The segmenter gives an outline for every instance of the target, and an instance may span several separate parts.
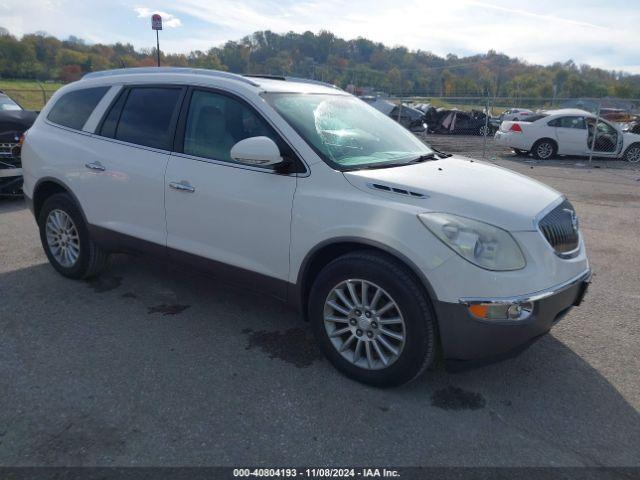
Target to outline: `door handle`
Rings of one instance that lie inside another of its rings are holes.
[[[169,187],[173,189],[178,191],[190,193],[194,193],[195,191],[195,187],[194,187],[187,182],[186,181],[182,181],[180,182],[171,182],[169,183]]]
[[[98,161],[94,162],[84,164],[86,168],[97,171],[105,171],[105,167]]]

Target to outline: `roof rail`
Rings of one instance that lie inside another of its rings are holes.
[[[286,77],[282,75],[262,74],[243,74],[244,77],[251,78],[260,78],[267,79],[280,80],[285,81]]]
[[[314,84],[336,89],[341,89],[333,84],[316,80],[309,79],[297,77],[287,76],[282,75],[260,74],[244,74],[243,77],[254,78],[261,78],[275,80],[288,81],[302,83]]]
[[[145,74],[152,73],[159,74],[163,73],[193,74],[209,76],[213,77],[234,79],[254,86],[258,86],[258,84],[241,75],[222,71],[196,68],[170,67],[136,67],[129,68],[106,70],[88,73],[83,76],[82,79],[88,79],[122,75]]]
[[[286,76],[284,78],[286,81],[290,81],[302,83],[314,84],[324,86],[335,89],[339,90],[343,90],[342,89],[334,84],[316,80],[297,77]]]

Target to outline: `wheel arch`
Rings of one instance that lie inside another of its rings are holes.
[[[33,196],[32,200],[33,204],[33,213],[37,221],[42,207],[47,198],[58,193],[67,193],[72,197],[82,216],[85,223],[87,223],[87,219],[80,203],[75,195],[69,187],[62,181],[53,177],[44,177],[38,180],[33,190]]]
[[[555,147],[557,151],[558,147],[558,144],[557,140],[551,137],[541,137],[534,141],[532,145],[532,149],[539,143],[546,140],[551,142]]]
[[[306,306],[311,288],[316,277],[325,266],[335,259],[345,254],[360,250],[375,251],[399,262],[408,268],[425,290],[432,307],[435,312],[435,304],[437,297],[431,284],[422,271],[405,255],[390,247],[374,240],[356,237],[341,237],[323,241],[310,250],[302,261],[292,293],[289,299],[307,320]]]
[[[552,143],[555,149],[556,154],[558,153],[559,149],[559,145],[556,139],[549,137],[545,136],[537,139],[533,142],[530,149],[529,148],[529,152],[535,155],[534,151],[538,144],[543,141],[548,141]]]

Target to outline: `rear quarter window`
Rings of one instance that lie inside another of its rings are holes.
[[[106,86],[71,91],[61,96],[56,102],[48,114],[47,119],[53,123],[74,129],[81,130],[89,117],[97,105],[110,87]]]

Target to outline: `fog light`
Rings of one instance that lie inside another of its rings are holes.
[[[467,307],[470,313],[475,317],[486,320],[523,320],[529,317],[533,311],[533,303],[529,302],[522,303],[476,303],[468,305]]]

